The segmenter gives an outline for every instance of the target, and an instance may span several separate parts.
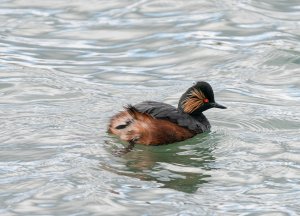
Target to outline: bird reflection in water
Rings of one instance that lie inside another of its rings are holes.
[[[138,178],[147,181],[154,181],[161,184],[163,188],[169,188],[184,192],[191,193],[196,192],[200,185],[209,181],[209,170],[213,169],[213,163],[215,159],[212,153],[214,146],[212,146],[212,141],[206,133],[186,141],[177,143],[170,145],[152,146],[136,145],[134,146],[130,144],[124,148],[114,149],[112,152],[115,156],[120,157],[125,164],[125,168],[120,171],[120,167],[114,168],[112,164],[102,165],[102,168],[121,175]]]

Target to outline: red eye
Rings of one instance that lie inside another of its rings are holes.
[[[206,98],[204,99],[203,100],[204,103],[208,103],[210,101]]]

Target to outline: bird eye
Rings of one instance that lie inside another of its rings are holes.
[[[210,101],[206,98],[204,98],[203,101],[204,103],[208,103]]]

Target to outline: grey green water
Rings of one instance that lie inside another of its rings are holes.
[[[76,216],[89,215],[243,215],[294,216],[300,213],[300,2],[296,0],[211,0],[192,0],[188,1],[172,0],[115,0],[111,1],[85,0],[70,1],[48,0],[0,0],[0,215],[72,215]],[[211,131],[180,143],[156,147],[137,146],[129,153],[119,157],[115,154],[127,145],[106,133],[106,126],[109,118],[126,104],[149,100],[161,101],[176,105],[179,97],[196,80],[209,81],[214,88],[217,101],[227,106],[227,110],[210,110],[205,113],[212,125]]]

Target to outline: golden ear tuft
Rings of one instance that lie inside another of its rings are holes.
[[[203,105],[203,101],[205,98],[205,96],[202,91],[198,90],[194,88],[190,92],[187,97],[182,103],[183,111],[187,113],[191,113],[198,109],[199,107]]]

